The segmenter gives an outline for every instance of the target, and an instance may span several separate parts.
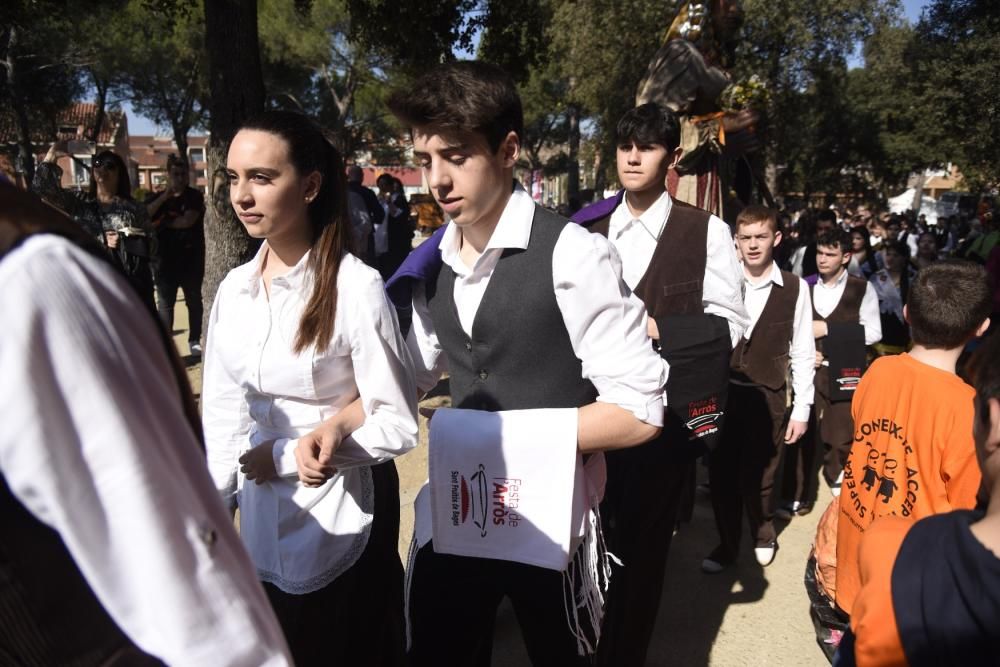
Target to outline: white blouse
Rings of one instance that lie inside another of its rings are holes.
[[[402,454],[417,445],[416,386],[413,370],[379,274],[351,254],[344,255],[338,277],[338,298],[333,340],[322,355],[313,346],[300,355],[292,350],[300,318],[313,286],[308,252],[287,274],[271,279],[270,300],[264,290],[260,267],[267,246],[266,242],[252,261],[231,271],[219,287],[209,321],[203,372],[203,418],[209,467],[214,482],[226,501],[238,500],[242,536],[261,579],[289,593],[302,594],[323,588],[355,563],[368,542],[374,502],[371,466]],[[364,425],[343,441],[332,460],[339,472],[320,488],[309,488],[298,482],[294,451],[298,439],[361,396],[365,417]],[[248,449],[272,440],[277,477],[263,484],[245,483],[237,459]]]

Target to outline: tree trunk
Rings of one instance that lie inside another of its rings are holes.
[[[34,173],[34,150],[30,136],[30,125],[24,101],[20,94],[17,77],[17,63],[18,29],[14,25],[9,28],[5,59],[3,63],[6,73],[7,85],[15,118],[18,152],[16,169],[25,181],[25,185],[29,190],[32,185]]]
[[[580,108],[575,104],[569,104],[567,110],[569,129],[568,153],[567,196],[569,200],[577,200],[579,196],[580,167],[579,163],[580,133]]]
[[[224,170],[229,144],[240,124],[254,114],[263,110],[265,97],[257,32],[257,0],[204,0],[206,44],[210,90],[209,107],[209,135],[205,225],[206,263],[202,291],[205,310],[210,312],[218,286],[229,271],[252,258],[261,243],[250,238],[237,218],[229,202],[228,183]],[[208,320],[206,316],[203,332]]]
[[[88,139],[96,145],[99,141],[101,130],[105,120],[106,113],[107,95],[109,87],[109,83],[98,76],[91,71],[91,76],[96,90],[95,105],[97,108],[93,125],[90,130]]]
[[[189,163],[188,156],[188,140],[187,135],[191,127],[175,122],[172,127],[174,142],[178,150],[178,157],[182,159],[187,164]]]

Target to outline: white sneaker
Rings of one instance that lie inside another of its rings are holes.
[[[839,497],[841,490],[841,488],[844,474],[842,470],[838,476],[834,483],[830,485],[830,491],[834,498]]]
[[[778,549],[778,545],[776,541],[772,541],[769,545],[762,547],[756,547],[754,550],[757,561],[762,567],[766,567],[771,564],[774,560]]]
[[[202,346],[197,342],[193,342],[189,344],[189,351],[191,356],[202,356]]]

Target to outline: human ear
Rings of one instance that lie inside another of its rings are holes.
[[[504,168],[513,168],[517,161],[520,155],[520,140],[518,136],[514,131],[510,131],[504,139],[500,148],[502,154],[503,164]]]
[[[911,324],[909,313],[908,304],[903,304],[903,314],[904,320],[907,324]],[[988,326],[988,319],[987,324]]]
[[[982,337],[988,329],[991,323],[991,318],[987,317],[981,324],[975,333],[975,337],[978,338]]]
[[[307,204],[312,202],[319,193],[322,185],[323,175],[318,171],[313,171],[307,176],[305,180],[303,196]]]
[[[781,232],[779,231],[775,231],[774,238],[774,242],[772,247],[777,247],[781,243],[783,236]]]

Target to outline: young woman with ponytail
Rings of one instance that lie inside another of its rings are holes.
[[[380,665],[401,664],[404,647],[402,569],[398,554],[398,478],[391,459],[415,447],[417,435],[414,374],[379,274],[350,253],[344,169],[340,156],[315,123],[298,113],[269,111],[245,123],[233,139],[227,159],[231,203],[250,236],[265,239],[255,259],[231,271],[221,284],[211,312],[206,343],[202,403],[209,468],[218,489],[230,506],[239,505],[241,534],[278,617],[298,666],[325,663]],[[326,441],[313,432],[323,422]]]

